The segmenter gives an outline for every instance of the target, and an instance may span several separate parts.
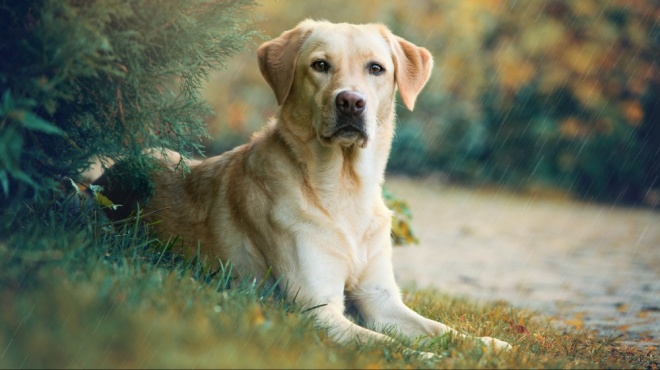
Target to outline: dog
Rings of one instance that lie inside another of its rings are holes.
[[[327,328],[330,337],[341,344],[357,339],[361,341],[392,341],[391,337],[379,332],[392,328],[409,337],[442,335],[450,332],[458,335],[454,329],[419,315],[404,304],[393,273],[391,230],[392,213],[386,206],[381,194],[385,170],[395,129],[395,94],[397,89],[404,106],[412,110],[418,95],[430,77],[434,60],[429,51],[392,34],[385,26],[378,24],[355,25],[306,20],[276,38],[261,45],[257,51],[259,69],[275,95],[279,108],[266,126],[247,143],[221,155],[201,160],[188,160],[190,172],[184,175],[179,164],[182,159],[177,152],[153,150],[164,170],[151,173],[155,191],[148,203],[142,205],[144,216],[162,238],[177,236],[196,253],[198,246],[204,254],[230,262],[238,276],[259,278],[269,274],[289,290],[286,298],[309,303],[318,323]],[[365,327],[357,325],[345,316],[345,301],[350,301],[364,321]],[[511,348],[508,343],[489,337],[481,337],[481,341],[500,349]]]

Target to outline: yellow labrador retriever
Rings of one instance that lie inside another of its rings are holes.
[[[305,20],[293,29],[262,45],[257,51],[260,70],[275,94],[280,108],[264,129],[254,135],[250,142],[222,155],[189,163],[191,172],[184,177],[176,166],[181,157],[172,151],[160,158],[168,169],[152,174],[156,193],[144,207],[144,212],[166,209],[147,217],[161,236],[179,236],[196,250],[198,243],[206,254],[231,262],[240,276],[263,277],[270,268],[272,276],[281,277],[291,297],[316,307],[312,312],[318,321],[329,329],[330,336],[341,343],[351,340],[392,340],[376,331],[394,327],[407,336],[439,335],[456,330],[419,315],[404,304],[393,274],[390,232],[392,215],[380,195],[395,125],[395,94],[397,87],[404,105],[411,110],[418,94],[430,76],[433,60],[428,51],[396,36],[380,24],[354,25]],[[344,316],[345,300],[350,300],[372,330],[356,325]],[[508,343],[483,336],[482,341],[500,348],[509,348]]]

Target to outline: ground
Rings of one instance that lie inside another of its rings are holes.
[[[412,309],[429,318],[445,322],[465,334],[496,337],[514,345],[513,352],[493,352],[476,341],[442,336],[423,342],[405,337],[394,343],[358,343],[339,346],[328,338],[326,329],[316,328],[304,301],[293,305],[277,298],[272,289],[254,280],[236,284],[227,270],[214,271],[196,257],[186,260],[169,252],[139,226],[113,229],[70,226],[84,224],[87,214],[41,217],[38,222],[22,222],[6,241],[0,241],[0,343],[0,368],[180,367],[239,368],[432,368],[658,368],[658,272],[657,267],[658,215],[648,211],[589,205],[561,200],[515,195],[501,191],[476,191],[448,187],[437,182],[392,178],[387,184],[394,193],[410,201],[421,245],[395,248],[394,260],[397,277],[405,286],[434,287],[438,289],[405,289],[404,300]],[[537,314],[498,302],[504,300],[560,318],[556,323],[593,328],[601,335],[613,334],[636,345],[635,348],[597,339],[589,331],[556,330]],[[400,344],[443,356],[432,360],[406,355]],[[28,217],[34,212],[26,206],[16,218]],[[474,299],[486,301],[476,305]]]
[[[412,226],[420,241],[420,245],[396,248],[394,254],[395,275],[402,286],[433,287],[450,294],[485,300],[504,300],[518,307],[527,307],[557,318],[556,323],[597,331],[600,336],[618,338],[622,343],[643,346],[659,346],[660,340],[660,213],[647,209],[585,203],[555,194],[539,193],[516,194],[499,189],[481,190],[452,187],[435,178],[413,180],[401,177],[390,177],[385,186],[397,196],[408,201],[414,216]]]

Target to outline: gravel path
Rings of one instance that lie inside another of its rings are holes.
[[[430,286],[449,293],[481,300],[505,300],[518,307],[526,307],[554,316],[563,324],[595,330],[602,336],[612,335],[629,344],[660,346],[660,213],[648,210],[582,203],[565,199],[513,194],[503,191],[472,190],[447,186],[434,179],[416,180],[393,176],[387,180],[386,187],[398,197],[407,201],[414,215],[412,226],[421,242],[418,246],[395,248],[394,262],[397,279],[404,286],[413,284],[420,288]]]

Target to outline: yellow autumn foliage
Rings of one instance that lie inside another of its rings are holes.
[[[414,113],[408,116],[403,108],[398,109],[402,127],[421,132],[420,151],[403,150],[404,155],[425,155],[440,171],[453,171],[472,179],[485,171],[452,155],[468,152],[478,157],[491,148],[498,149],[481,166],[489,166],[487,173],[496,173],[498,165],[507,174],[516,173],[520,178],[507,180],[514,183],[538,174],[536,163],[527,164],[513,163],[512,158],[543,158],[548,175],[574,182],[566,177],[585,179],[584,192],[615,193],[619,190],[597,190],[593,183],[607,182],[621,189],[639,188],[633,193],[646,194],[660,172],[660,166],[649,159],[631,172],[622,156],[619,164],[604,163],[615,159],[596,153],[589,155],[590,161],[572,161],[572,167],[562,167],[561,153],[572,151],[572,139],[605,142],[594,146],[593,150],[611,152],[623,147],[627,151],[641,151],[640,158],[647,157],[660,142],[653,124],[653,101],[658,99],[660,80],[656,37],[660,15],[660,3],[648,1],[551,0],[525,1],[506,0],[362,1],[341,0],[325,2],[284,0],[263,2],[254,21],[268,38],[276,36],[306,18],[355,23],[381,22],[385,24],[396,34],[430,50],[435,61],[432,77],[420,96]],[[207,85],[205,95],[218,113],[208,120],[211,133],[219,138],[249,137],[277,108],[273,94],[260,75],[254,50],[264,40],[258,39],[251,51],[232,61],[227,72],[222,72]],[[613,166],[622,173],[614,185],[607,179]],[[621,138],[634,136],[625,130],[637,131],[644,142],[636,142]],[[508,138],[523,134],[529,135],[512,141],[497,142],[499,137]],[[631,184],[625,181],[644,178],[643,183]],[[543,145],[526,145],[540,140],[549,141]],[[472,140],[483,147],[475,149]],[[486,129],[470,130],[480,125]],[[639,202],[639,195],[630,196]],[[542,148],[548,152],[533,152]]]

